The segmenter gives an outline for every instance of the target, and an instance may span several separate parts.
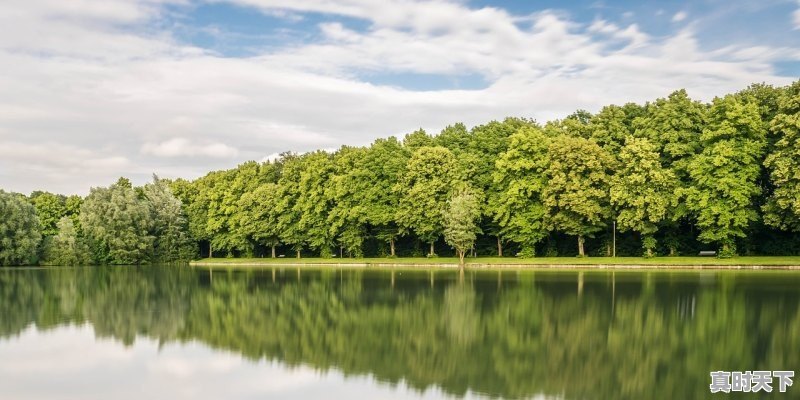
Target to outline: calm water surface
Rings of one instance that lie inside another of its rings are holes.
[[[800,370],[800,272],[778,272],[468,271],[463,277],[451,270],[300,269],[220,270],[165,267],[0,269],[0,399],[241,399],[288,398],[320,399],[483,398],[632,399],[726,398],[708,393],[709,370]],[[800,378],[785,394],[775,393],[761,398],[800,399]]]

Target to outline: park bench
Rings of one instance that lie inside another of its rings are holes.
[[[698,255],[701,256],[716,256],[716,251],[700,251]]]

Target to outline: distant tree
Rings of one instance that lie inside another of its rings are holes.
[[[546,236],[547,230],[544,224],[545,208],[542,199],[542,194],[547,183],[546,172],[548,166],[547,155],[549,139],[539,127],[531,126],[522,128],[511,137],[508,150],[500,156],[496,163],[496,170],[494,174],[494,185],[498,190],[490,192],[489,206],[500,229],[499,233],[505,238],[521,245],[521,255],[528,257],[535,257],[535,245]]]
[[[57,224],[58,230],[56,235],[48,239],[45,247],[43,264],[47,265],[74,266],[87,265],[91,263],[91,254],[88,246],[78,233],[71,218],[67,217],[62,217]]]
[[[0,265],[28,265],[35,262],[38,249],[42,237],[40,223],[36,215],[35,207],[21,194],[5,192],[0,189]]]
[[[610,191],[610,200],[616,212],[617,226],[623,231],[632,230],[641,234],[645,255],[649,257],[653,256],[656,245],[656,241],[653,235],[658,229],[658,225],[668,217],[670,208],[675,205],[675,191],[678,185],[676,177],[670,169],[662,167],[655,145],[645,138],[628,137],[618,156],[620,167],[611,178]]]
[[[430,256],[434,256],[434,243],[442,235],[443,229],[442,213],[446,206],[451,191],[462,179],[457,160],[450,150],[443,147],[422,147],[415,151],[409,160],[405,171],[398,185],[401,196],[398,210],[396,217],[399,225],[407,230],[411,230],[422,240],[430,244]]]
[[[764,212],[764,222],[769,225],[784,230],[800,231],[800,80],[789,87],[779,100],[779,106],[777,114],[771,124],[772,135],[778,139],[771,154],[766,157],[765,164],[769,171],[770,180],[774,189],[763,208]]]
[[[459,258],[461,270],[464,266],[465,253],[473,247],[478,234],[481,233],[479,225],[481,213],[481,206],[482,200],[480,195],[473,189],[465,185],[454,191],[442,215],[445,241],[455,249]]]
[[[735,237],[745,237],[748,226],[758,218],[758,212],[753,203],[754,197],[762,193],[757,181],[760,174],[760,162],[766,139],[758,107],[755,102],[747,101],[732,95],[715,99],[709,112],[709,122],[701,137],[703,150],[690,161],[688,168],[692,185],[686,191],[686,201],[689,209],[697,218],[697,224],[700,229],[699,239],[705,243],[719,243],[721,248],[720,255],[727,256],[735,254]]]
[[[610,215],[608,186],[609,176],[608,171],[614,169],[614,159],[593,140],[569,136],[558,136],[551,141],[548,148],[547,184],[542,193],[542,199],[545,210],[545,224],[551,230],[560,231],[570,235],[577,236],[579,256],[585,256],[584,245],[585,237],[591,237],[605,226]]]
[[[148,262],[152,248],[154,237],[150,234],[153,223],[147,201],[139,197],[127,179],[121,177],[116,183],[107,188],[93,188],[81,207],[80,222],[84,235],[89,239],[95,261],[100,264],[140,264]]]
[[[282,156],[283,170],[278,185],[280,192],[279,200],[276,206],[276,210],[278,214],[278,229],[280,233],[280,241],[285,244],[291,246],[299,259],[306,240],[306,235],[300,223],[303,214],[297,204],[301,195],[300,182],[304,166],[304,156],[299,156],[289,153],[287,153]]]

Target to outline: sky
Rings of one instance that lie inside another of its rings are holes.
[[[800,77],[800,0],[611,1],[355,0],[6,0],[0,2],[0,189],[25,193],[37,190],[86,195],[90,187],[107,186],[123,175],[142,185],[155,173],[166,178],[196,178],[210,171],[231,168],[245,161],[274,159],[280,152],[338,148],[342,145],[367,145],[378,137],[401,136],[422,127],[433,134],[456,121],[472,126],[513,116],[545,121],[563,117],[580,108],[595,112],[605,105],[652,101],[684,87],[694,99],[707,101],[759,82],[785,86]]]

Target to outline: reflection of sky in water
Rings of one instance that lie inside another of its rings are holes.
[[[318,372],[306,366],[289,367],[273,362],[250,362],[230,353],[212,350],[196,342],[164,344],[160,349],[157,341],[139,337],[132,346],[126,348],[116,340],[96,338],[91,325],[80,326],[65,326],[45,331],[29,328],[18,336],[0,340],[0,398],[17,400],[42,399],[257,399],[270,398],[317,399],[331,398],[358,399],[444,398],[442,391],[430,389],[420,393],[401,385],[394,387],[364,376],[346,378],[338,371]],[[473,394],[465,398],[477,398]]]

